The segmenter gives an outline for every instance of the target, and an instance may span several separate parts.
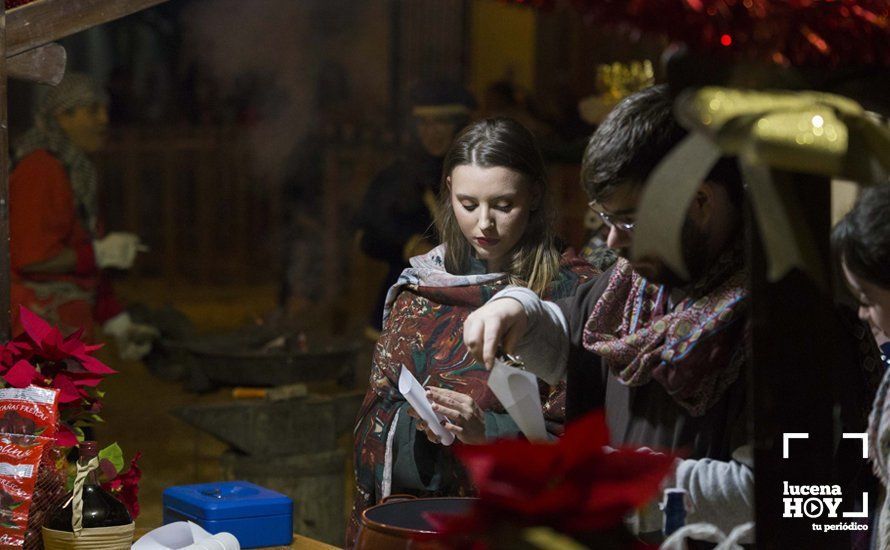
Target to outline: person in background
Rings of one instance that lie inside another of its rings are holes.
[[[347,547],[354,542],[362,511],[390,494],[409,493],[421,496],[455,496],[472,494],[472,486],[452,453],[412,411],[397,389],[401,368],[407,368],[427,389],[433,408],[451,420],[447,427],[463,444],[477,444],[494,438],[519,436],[519,429],[487,387],[488,372],[466,352],[461,335],[464,319],[507,283],[527,288],[530,292],[556,298],[569,295],[596,272],[571,252],[561,253],[553,231],[554,213],[543,162],[531,132],[512,119],[498,118],[476,122],[459,135],[446,157],[437,206],[437,224],[443,243],[428,253],[414,258],[387,295],[383,331],[373,354],[370,386],[356,420],[354,458],[356,482],[355,504],[347,532]],[[562,388],[541,385],[542,400],[549,431],[559,434],[564,414]]]
[[[58,86],[50,89],[38,102],[34,126],[14,144],[14,168],[10,176],[10,251],[12,271],[11,296],[14,334],[23,331],[18,319],[19,306],[27,307],[67,333],[82,327],[92,337],[95,325],[100,325],[105,333],[115,338],[121,357],[135,359],[147,354],[156,331],[153,327],[134,323],[114,295],[110,282],[101,271],[107,268],[126,269],[131,267],[141,246],[137,235],[120,232],[103,234],[98,214],[96,169],[88,154],[100,151],[106,142],[108,118],[106,96],[87,75],[69,72]]]
[[[388,272],[382,284],[369,324],[369,335],[376,339],[382,326],[383,307],[387,291],[396,281],[411,257],[430,251],[438,240],[432,233],[434,203],[441,178],[443,159],[455,136],[469,121],[476,104],[470,93],[456,83],[431,81],[422,83],[411,92],[412,140],[404,154],[374,178],[368,188],[358,216],[361,250],[370,257],[385,262],[388,266]]]
[[[832,234],[832,244],[839,261],[846,283],[859,305],[858,310],[859,318],[870,326],[877,342],[886,342],[890,331],[890,184],[864,190],[853,208],[835,227]],[[890,548],[890,501],[886,496],[886,489],[890,484],[890,402],[887,395],[890,388],[890,374],[885,371],[874,401],[869,421],[869,456],[872,460],[875,472],[883,484],[885,489],[875,530],[876,548]]]

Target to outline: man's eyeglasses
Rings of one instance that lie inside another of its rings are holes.
[[[598,210],[596,201],[591,201],[588,205],[591,210],[600,218],[605,225],[611,228],[615,228],[627,232],[633,232],[635,225],[635,220],[627,214],[621,214],[617,215]]]

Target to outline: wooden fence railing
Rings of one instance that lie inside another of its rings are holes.
[[[101,198],[106,226],[111,230],[125,230],[137,233],[150,248],[150,252],[141,256],[134,269],[136,275],[157,276],[172,280],[183,278],[196,282],[268,280],[276,278],[280,229],[279,192],[277,186],[258,181],[250,175],[248,147],[234,129],[179,128],[175,129],[117,129],[99,159],[102,187]]]

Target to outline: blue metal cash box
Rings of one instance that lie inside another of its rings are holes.
[[[291,544],[293,529],[293,501],[285,495],[245,481],[233,481],[169,487],[163,491],[163,524],[179,521],[191,521],[201,526],[210,533],[229,532],[237,538],[242,548],[252,548],[270,546],[285,546]]]

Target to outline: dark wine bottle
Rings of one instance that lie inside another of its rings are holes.
[[[98,468],[89,473],[83,487],[82,496],[83,503],[82,514],[83,518],[82,523],[83,529],[127,525],[133,522],[130,515],[123,503],[99,486],[98,475]],[[44,526],[49,529],[60,531],[73,532],[72,519],[73,502],[72,493],[69,492],[62,507],[53,512]],[[98,457],[98,447],[96,441],[85,441],[79,444],[79,465],[84,466],[93,458]]]

